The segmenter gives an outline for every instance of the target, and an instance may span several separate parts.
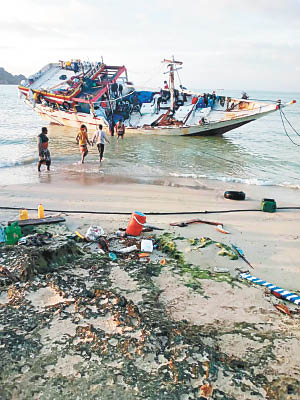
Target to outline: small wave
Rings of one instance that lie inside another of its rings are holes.
[[[255,178],[243,178],[229,177],[225,177],[213,178],[211,177],[207,179],[215,179],[220,180],[224,182],[228,182],[246,184],[250,185],[265,186],[273,186],[276,184],[273,182],[268,180],[264,180]]]
[[[227,183],[237,183],[249,185],[266,186],[275,186],[287,188],[296,190],[300,190],[300,184],[297,184],[289,182],[276,183],[272,181],[255,178],[248,178],[226,177],[216,177],[204,175],[191,174],[179,173],[169,173],[170,176],[181,178],[190,178],[195,179],[199,178],[211,180],[216,180],[221,181]]]
[[[205,178],[210,179],[205,175],[189,174],[188,173],[184,174],[183,172],[183,174],[177,173],[169,173],[170,176],[184,178],[194,178],[192,179],[201,178]]]
[[[0,168],[7,168],[19,166],[32,164],[36,162],[37,160],[37,158],[29,158],[22,160],[8,161],[0,162]]]
[[[300,190],[300,185],[298,184],[293,184],[289,182],[285,182],[281,184],[278,184],[278,186],[292,189],[299,190]]]
[[[275,183],[271,181],[266,180],[262,180],[255,178],[247,178],[225,177],[216,177],[204,175],[190,174],[171,173],[168,175],[181,178],[189,178],[198,179],[200,178],[212,180],[219,180],[219,181],[245,184],[263,186],[271,186],[275,185]]]

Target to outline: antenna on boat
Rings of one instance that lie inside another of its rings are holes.
[[[161,62],[169,64],[166,66],[170,69],[169,70],[168,72],[165,72],[169,74],[170,87],[171,105],[172,110],[174,110],[175,104],[174,91],[175,87],[174,76],[174,72],[179,70],[183,68],[176,68],[176,65],[182,65],[183,63],[184,62],[174,60],[174,56],[172,56],[172,60],[165,59]]]

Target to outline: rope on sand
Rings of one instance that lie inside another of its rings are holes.
[[[224,213],[245,212],[261,212],[261,209],[235,209],[231,210],[221,210],[199,211],[191,211],[169,212],[147,212],[145,213],[147,216],[151,216],[180,215],[185,215],[208,214]],[[45,207],[45,211],[50,212],[58,213],[81,214],[109,215],[131,215],[133,212],[111,211],[102,211],[80,210],[66,210],[46,209]],[[20,206],[19,207],[5,206],[0,206],[0,210],[19,210],[25,208],[30,211],[37,211],[37,208],[32,208]],[[277,210],[300,210],[300,207],[277,207]]]

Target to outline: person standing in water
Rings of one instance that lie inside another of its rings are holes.
[[[106,136],[105,132],[101,129],[103,129],[103,126],[100,124],[98,129],[95,134],[93,138],[92,143],[93,144],[96,142],[99,153],[100,160],[100,164],[103,158],[105,141],[108,143],[110,143]]]
[[[38,136],[38,151],[39,155],[38,168],[38,172],[40,172],[40,169],[42,164],[46,164],[48,172],[50,170],[51,160],[50,151],[49,153],[48,144],[49,138],[48,140],[47,134],[48,132],[46,127],[42,127],[42,131],[41,132]]]
[[[121,119],[120,119],[116,125],[117,138],[117,142],[121,136],[122,140],[124,139],[125,130],[125,126]]]
[[[76,139],[78,145],[79,143],[81,154],[81,162],[83,165],[85,157],[87,156],[88,152],[87,144],[91,145],[91,144],[88,138],[87,129],[85,125],[81,125],[80,130],[78,133]]]

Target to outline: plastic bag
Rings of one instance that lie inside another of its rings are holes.
[[[100,237],[104,235],[104,231],[102,227],[98,226],[90,226],[87,231],[86,236],[87,239],[91,241],[97,241]]]

